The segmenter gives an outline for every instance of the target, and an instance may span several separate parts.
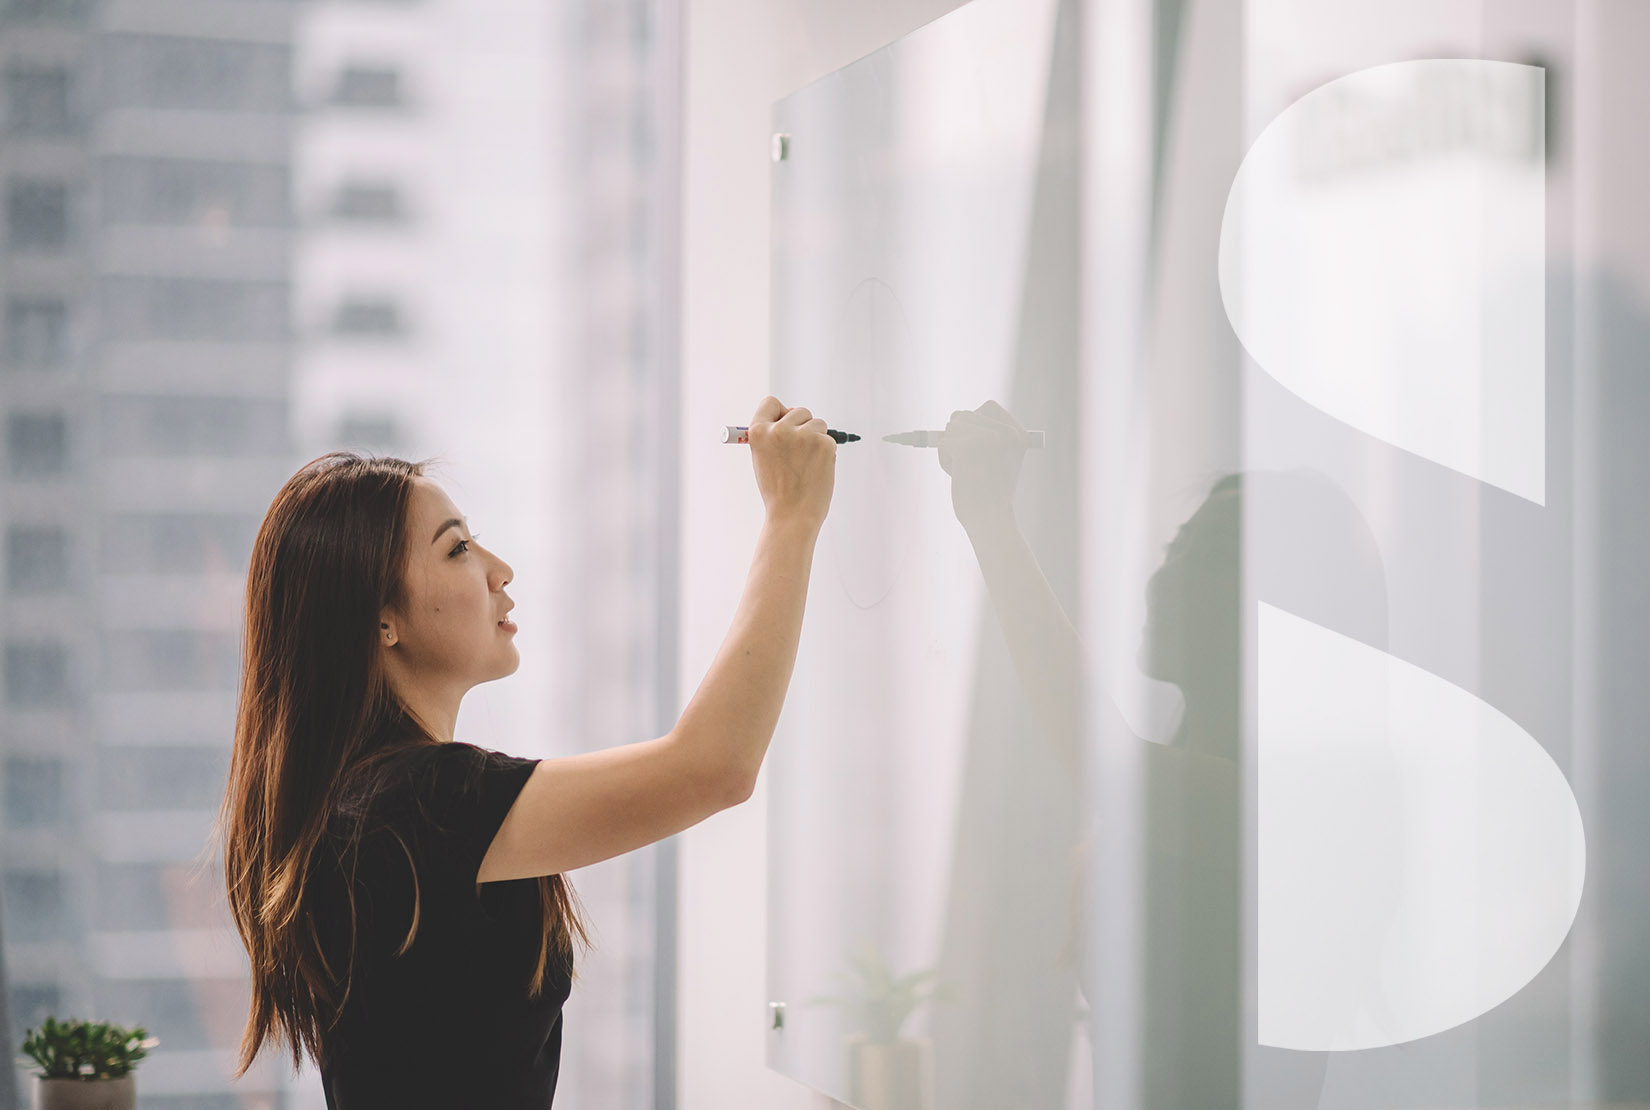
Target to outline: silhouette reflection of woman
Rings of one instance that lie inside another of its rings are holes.
[[[1375,645],[1385,644],[1385,576],[1373,537],[1352,501],[1324,478],[1303,472],[1231,474],[1221,478],[1171,542],[1146,587],[1147,617],[1137,661],[1143,673],[1180,687],[1186,705],[1176,733],[1166,745],[1142,740],[1144,882],[1139,1104],[1150,1110],[1234,1110],[1242,1105],[1242,928],[1244,661],[1255,657],[1242,617],[1244,570],[1253,595]],[[1024,449],[1019,422],[993,401],[954,414],[941,443],[940,464],[952,477],[953,504],[973,544],[1018,673],[1046,734],[1074,770],[1080,768],[1081,644],[1042,575],[1008,505]],[[1329,1058],[1326,1053],[1265,1050],[1258,1086],[1270,1110],[1316,1108]],[[1080,988],[1091,998],[1090,960],[1081,959]],[[1242,531],[1246,516],[1253,532],[1245,545]]]

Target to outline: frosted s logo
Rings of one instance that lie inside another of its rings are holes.
[[[1390,655],[1264,603],[1260,604],[1258,793],[1259,1039],[1265,1046],[1346,1051],[1402,1043],[1450,1028],[1488,1012],[1528,983],[1564,941],[1579,904],[1585,863],[1580,809],[1559,768],[1530,734],[1476,696]]]
[[[1244,346],[1259,366],[1302,399],[1373,436],[1541,504],[1544,500],[1544,190],[1543,71],[1536,67],[1480,60],[1426,60],[1374,67],[1331,82],[1291,105],[1262,132],[1244,159],[1229,194],[1220,236],[1219,283],[1226,312]]]
[[[1540,505],[1545,505],[1544,192],[1543,72],[1535,67],[1481,60],[1426,60],[1374,67],[1326,84],[1287,108],[1258,137],[1232,183],[1220,235],[1219,281],[1226,312],[1246,350],[1265,372],[1306,403],[1376,438]],[[1484,1014],[1517,992],[1550,960],[1575,920],[1586,858],[1579,807],[1559,768],[1533,737],[1480,698],[1393,656],[1263,603],[1259,613],[1258,844],[1259,1042],[1302,1050],[1352,1050],[1398,1044],[1443,1031]]]

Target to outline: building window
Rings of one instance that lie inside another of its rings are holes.
[[[16,708],[46,708],[64,706],[70,701],[68,670],[69,658],[67,646],[61,642],[41,640],[12,640],[5,645],[5,668],[4,683],[7,702]]]
[[[7,943],[51,941],[71,932],[62,873],[54,870],[22,869],[8,869],[0,877],[0,904],[4,910],[4,930]]]
[[[240,574],[249,565],[250,553],[261,518],[245,514],[172,513],[112,513],[100,521],[101,550],[100,567],[104,573],[191,573],[230,569]]]
[[[107,394],[99,399],[99,446],[106,456],[165,457],[204,455],[214,457],[283,456],[290,450],[287,402],[283,399],[199,396],[160,396]]]
[[[333,105],[353,107],[394,108],[403,106],[403,90],[400,72],[393,68],[351,64],[344,67],[339,73],[331,97]]]
[[[68,361],[68,313],[65,301],[55,298],[13,298],[6,305],[4,350],[6,362],[10,365],[28,367],[50,367],[62,365]]]
[[[400,435],[398,425],[394,418],[385,414],[367,413],[348,413],[339,422],[335,437],[341,445],[361,447],[381,452],[392,452],[400,449]]]
[[[55,827],[65,822],[63,760],[50,757],[24,756],[7,756],[4,765],[4,811],[0,816],[5,826],[14,829],[25,829]]]
[[[282,341],[288,337],[288,287],[285,283],[128,276],[108,276],[99,281],[103,299],[103,335],[110,340],[157,340]]]
[[[218,1052],[224,1035],[220,1025],[210,1037],[205,1031],[216,1007],[203,1006],[203,982],[182,978],[150,979],[100,979],[97,985],[97,997],[103,1013],[141,1015],[144,1029],[170,1051],[201,1052]],[[234,1096],[226,1095],[219,1099],[206,1096],[163,1096],[157,1098],[164,1105],[200,1107],[222,1107],[234,1105]]]
[[[69,237],[68,189],[61,181],[17,179],[7,183],[7,244],[14,249],[59,249],[67,246]]]
[[[97,765],[99,808],[107,811],[162,810],[211,810],[221,803],[229,774],[228,747],[220,745],[211,747],[112,747],[100,753]]]
[[[340,302],[334,314],[332,329],[338,335],[365,337],[391,337],[405,334],[406,327],[400,307],[395,301],[387,298],[349,297]]]
[[[392,184],[352,182],[341,186],[333,196],[331,214],[335,219],[367,223],[396,223],[406,219],[399,190]]]
[[[61,991],[56,985],[40,983],[15,983],[10,990],[10,1014],[13,1028],[20,1040],[23,1030],[40,1028],[47,1016],[63,1016]]]
[[[6,551],[6,587],[9,593],[20,595],[46,594],[66,589],[69,581],[68,567],[69,539],[66,529],[54,526],[11,525],[7,530]]]
[[[68,454],[66,416],[60,412],[12,412],[7,418],[7,449],[10,472],[15,477],[34,477],[60,474],[67,470]]]
[[[7,20],[28,21],[60,21],[77,22],[86,20],[90,0],[4,0],[4,15]]]
[[[100,35],[99,82],[108,107],[123,108],[199,109],[208,111],[284,113],[290,108],[291,47],[285,44],[254,43],[175,36],[113,33]]]
[[[95,927],[101,930],[171,930],[223,926],[223,911],[219,901],[222,896],[205,883],[191,882],[181,866],[175,864],[99,861],[95,870],[96,891]]]
[[[193,629],[109,629],[101,638],[106,689],[117,692],[200,691],[234,691],[239,677],[240,646],[237,634]]]
[[[12,64],[5,71],[6,103],[6,125],[13,133],[29,135],[60,135],[71,130],[70,75],[67,67]]]
[[[289,174],[286,166],[182,159],[113,157],[103,161],[101,218],[108,223],[189,226],[215,221],[240,226],[284,226],[290,223],[288,191]]]

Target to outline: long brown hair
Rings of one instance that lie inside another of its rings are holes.
[[[325,960],[315,925],[309,879],[319,850],[351,857],[361,844],[360,820],[339,846],[322,844],[330,818],[342,810],[360,812],[360,791],[372,792],[386,780],[378,771],[400,752],[442,743],[419,724],[392,690],[376,649],[380,610],[405,605],[406,517],[414,485],[430,462],[334,451],[305,464],[278,492],[260,527],[250,557],[235,733],[227,790],[213,835],[221,840],[229,906],[251,963],[252,1000],[234,1078],[241,1078],[272,1035],[288,1042],[296,1071],[306,1050],[321,1067],[329,1061],[329,1034],[348,998],[353,961],[340,977]],[[538,877],[545,937],[528,988],[531,998],[542,994],[551,959],[573,979],[573,935],[590,944],[571,885],[559,874]],[[416,889],[411,928],[400,950],[405,952],[418,933],[419,907]],[[350,894],[350,952],[354,951],[356,920],[352,883],[344,883]]]

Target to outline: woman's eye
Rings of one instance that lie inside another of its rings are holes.
[[[479,533],[475,533],[469,540],[460,540],[448,557],[452,557],[468,551],[468,545],[475,539],[479,537]]]

